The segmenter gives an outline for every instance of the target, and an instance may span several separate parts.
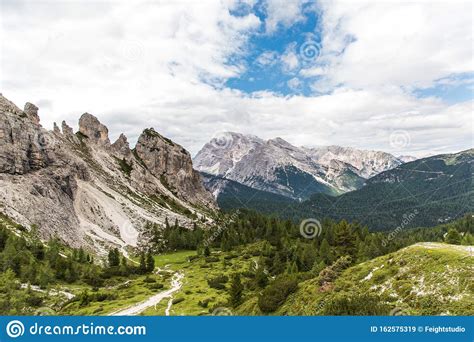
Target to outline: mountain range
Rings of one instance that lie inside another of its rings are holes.
[[[404,162],[400,159],[386,152],[360,150],[348,147],[332,146],[313,148],[295,146],[280,138],[271,139],[266,141],[255,136],[229,132],[225,132],[204,145],[193,160],[196,169],[203,173],[236,182],[257,190],[274,193],[298,200],[305,200],[315,193],[322,193],[332,195],[336,195],[361,188],[367,179],[381,172],[396,167]],[[227,183],[217,186],[217,179],[213,179],[213,192],[216,197],[223,191]]]
[[[359,221],[373,230],[386,230],[403,224],[404,227],[431,226],[458,218],[474,210],[472,177],[473,149],[453,154],[438,155],[420,159],[405,156],[398,158],[387,153],[376,151],[366,151],[336,146],[314,148],[296,147],[279,138],[265,141],[256,137],[232,133],[224,133],[225,139],[215,139],[206,144],[194,159],[195,167],[201,171],[206,187],[212,192],[222,209],[248,208],[297,221],[309,218]]]
[[[183,227],[192,228],[196,221],[206,224],[206,214],[217,207],[211,195],[203,186],[199,173],[193,169],[191,156],[183,147],[164,137],[151,128],[144,130],[134,148],[130,148],[126,136],[122,134],[115,142],[111,143],[108,136],[108,129],[93,115],[84,112],[79,121],[79,131],[75,132],[63,120],[61,130],[55,123],[52,132],[41,127],[37,106],[28,102],[22,110],[0,94],[0,211],[9,216],[24,227],[37,227],[41,238],[45,240],[56,237],[72,247],[85,247],[100,254],[113,247],[119,247],[125,255],[129,247],[136,247],[146,242],[146,225],[151,222],[164,226],[166,221],[177,222]]]

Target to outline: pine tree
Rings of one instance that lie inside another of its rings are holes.
[[[445,237],[445,241],[446,243],[458,245],[461,244],[461,238],[462,238],[458,231],[454,228],[450,228],[448,232]]]
[[[108,261],[109,267],[115,267],[120,265],[120,254],[117,248],[115,248],[110,250],[109,249],[108,257]]]
[[[153,272],[153,271],[155,267],[155,261],[151,253],[149,251],[146,256],[146,268],[147,272]]]
[[[319,251],[320,260],[321,259],[327,264],[329,264],[332,260],[332,258],[329,244],[327,240],[325,239],[323,239]]]
[[[147,271],[147,267],[146,263],[145,254],[142,252],[140,255],[140,260],[138,270],[140,274],[145,274]]]
[[[236,307],[241,304],[243,291],[244,288],[241,282],[240,276],[238,273],[233,275],[232,282],[229,291],[230,297],[229,301],[231,306],[235,308]]]
[[[264,260],[261,256],[256,267],[255,276],[255,282],[256,286],[260,288],[264,288],[268,283],[268,278],[266,274],[265,273],[264,264]]]

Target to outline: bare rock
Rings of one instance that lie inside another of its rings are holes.
[[[24,112],[27,116],[34,124],[39,125],[40,123],[40,119],[38,115],[38,107],[33,104],[29,102],[27,102],[24,107]]]
[[[122,133],[119,137],[112,145],[112,147],[113,151],[122,156],[129,156],[131,153],[130,146],[126,136]]]
[[[192,160],[190,154],[181,146],[162,136],[152,128],[143,131],[139,138],[135,149],[138,156],[152,174],[156,177],[160,179],[161,183],[179,198],[197,205],[215,206],[211,194],[205,190],[198,172],[193,169]]]
[[[91,141],[99,145],[106,146],[110,145],[110,141],[108,135],[108,130],[106,126],[101,123],[96,117],[88,113],[84,113],[81,117],[79,121],[79,132],[85,136]]]
[[[55,134],[61,134],[61,130],[60,129],[57,125],[55,121],[53,125],[53,130]]]

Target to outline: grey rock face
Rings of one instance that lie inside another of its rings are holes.
[[[226,132],[213,139],[200,150],[194,159],[195,168],[202,172],[223,177],[256,189],[271,192],[298,199],[300,190],[290,183],[298,183],[310,186],[313,181],[321,184],[321,188],[312,188],[321,192],[334,193],[342,193],[360,188],[366,179],[378,173],[399,166],[402,161],[387,153],[376,151],[366,151],[336,146],[332,146],[317,148],[307,148],[294,146],[279,137],[265,141],[257,137],[231,132]]]
[[[63,121],[61,134],[56,124],[52,132],[40,127],[36,106],[27,103],[24,112],[0,95],[0,210],[27,228],[34,224],[38,226],[40,235],[44,239],[55,237],[74,247],[82,246],[100,254],[106,254],[109,247],[119,247],[125,255],[130,248],[146,245],[145,228],[147,222],[153,222],[163,226],[166,218],[171,222],[177,220],[182,227],[192,228],[196,220],[200,221],[205,213],[201,208],[212,209],[215,205],[212,197],[203,187],[198,173],[193,170],[189,153],[180,146],[154,132],[151,138],[143,134],[137,147],[137,151],[134,155],[124,134],[114,144],[110,145],[107,128],[95,117],[86,113],[81,118],[79,124],[81,134],[77,134]]]
[[[31,121],[37,125],[39,125],[40,121],[40,119],[38,115],[38,107],[31,103],[27,102],[24,107],[24,112],[28,117]]]
[[[108,130],[106,126],[100,123],[100,121],[94,116],[88,113],[84,113],[79,120],[79,131],[93,142],[102,145],[106,146],[110,145],[108,134]]]
[[[8,100],[1,98],[0,103],[0,172],[14,174],[23,174],[46,167],[54,162],[55,156],[53,150],[53,145],[54,139],[51,133],[43,129],[39,125],[39,118],[37,118],[37,108],[31,104],[26,105],[27,112],[22,112],[17,108],[12,106]]]
[[[118,154],[125,157],[130,155],[131,153],[130,146],[126,136],[122,133],[119,137],[112,145],[112,149]]]
[[[214,206],[212,196],[205,190],[198,172],[193,169],[192,160],[190,154],[181,146],[162,136],[152,128],[143,131],[139,138],[135,148],[138,156],[152,174],[160,179],[161,183],[177,196],[196,205]]]

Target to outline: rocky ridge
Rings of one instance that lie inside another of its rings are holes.
[[[390,154],[378,151],[367,151],[337,146],[330,146],[318,148],[297,147],[280,138],[271,139],[266,141],[255,136],[229,132],[225,132],[204,145],[195,157],[194,162],[196,169],[204,173],[226,178],[256,189],[270,192],[296,199],[305,199],[310,197],[312,193],[340,194],[360,188],[366,180],[374,175],[402,164],[402,161]]]
[[[199,173],[193,169],[190,155],[183,147],[160,135],[152,129],[144,129],[135,148],[131,149],[125,135],[121,135],[114,143],[110,143],[107,127],[94,116],[88,113],[81,115],[77,134],[63,121],[60,128],[55,123],[52,132],[41,127],[37,107],[28,102],[22,110],[0,94],[0,210],[27,228],[36,225],[43,240],[55,236],[73,247],[82,246],[103,254],[109,246],[119,247],[125,252],[129,249],[146,243],[146,222],[153,222],[164,226],[166,218],[171,222],[178,221],[181,226],[191,228],[198,219],[201,223],[208,212],[216,207],[213,196],[204,189]]]

